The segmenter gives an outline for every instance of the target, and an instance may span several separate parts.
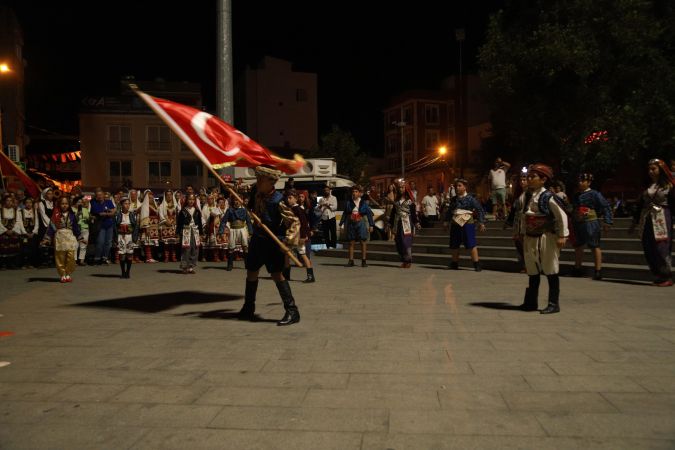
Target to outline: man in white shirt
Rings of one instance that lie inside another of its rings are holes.
[[[338,207],[337,199],[331,195],[331,189],[327,185],[324,189],[324,196],[318,203],[317,207],[321,213],[321,224],[325,241],[327,248],[336,248],[337,238],[337,230],[336,215],[335,213]]]
[[[427,195],[422,199],[422,209],[425,219],[427,227],[432,222],[438,221],[439,209],[439,204],[438,197],[435,195],[435,191],[433,187],[429,187]]]
[[[494,169],[491,169],[488,177],[491,184],[491,197],[493,205],[493,213],[495,216],[504,218],[506,214],[505,204],[506,200],[506,173],[512,165],[498,157],[495,161]]]

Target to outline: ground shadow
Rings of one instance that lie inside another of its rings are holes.
[[[419,267],[428,269],[437,270],[450,270],[446,267],[448,266],[438,266],[424,265],[420,265]]]
[[[239,318],[238,311],[231,310],[227,309],[221,310],[188,312],[179,314],[176,314],[176,316],[187,316],[208,319],[231,320],[240,320]],[[269,323],[275,323],[279,320],[273,319],[264,319],[255,314],[255,318],[254,322]]]
[[[121,275],[113,274],[90,274],[89,276],[93,277],[102,278],[121,278]]]
[[[632,285],[641,286],[652,286],[653,284],[654,283],[647,282],[635,281],[631,280],[627,280],[613,279],[603,278],[601,281],[609,283],[620,284]]]
[[[515,305],[503,302],[475,302],[469,304],[470,306],[481,307],[490,309],[505,310],[521,311],[519,305]]]
[[[320,265],[325,266],[339,267],[352,268],[361,268],[361,264],[360,260],[355,260],[354,266],[350,267],[345,263],[327,263],[321,262]],[[388,264],[381,264],[368,262],[368,267],[375,267],[396,268],[400,267],[396,263]]]
[[[36,277],[35,277],[31,277],[27,279],[27,282],[44,282],[55,283],[60,282],[59,278]]]
[[[231,301],[235,301],[243,299],[242,295],[203,292],[195,291],[181,291],[179,292],[174,292],[154,294],[113,299],[101,300],[75,304],[71,306],[113,309],[120,309],[129,310],[147,313],[155,313],[169,310],[182,305],[204,304]]]
[[[167,274],[184,274],[183,270],[179,269],[161,269],[157,271],[158,273]]]

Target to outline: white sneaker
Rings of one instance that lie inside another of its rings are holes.
[[[0,361],[0,368],[3,367],[10,365],[12,363],[5,361]]]

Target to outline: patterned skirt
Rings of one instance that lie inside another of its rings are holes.
[[[3,233],[0,237],[0,257],[10,257],[18,255],[20,252],[20,237],[17,235],[8,236],[7,233]]]

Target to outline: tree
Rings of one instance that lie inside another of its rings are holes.
[[[330,131],[321,136],[321,142],[319,148],[311,151],[306,156],[313,157],[334,158],[337,163],[338,173],[346,176],[355,181],[361,181],[362,174],[368,162],[368,156],[361,149],[350,132],[341,129],[339,126],[334,124]]]
[[[671,2],[650,0],[511,0],[504,9],[491,17],[485,43],[480,50],[478,58],[489,101],[493,109],[493,130],[497,139],[527,160],[543,160],[572,173],[589,170],[603,177],[613,172],[618,164],[650,157],[672,157],[675,144],[675,11]]]

